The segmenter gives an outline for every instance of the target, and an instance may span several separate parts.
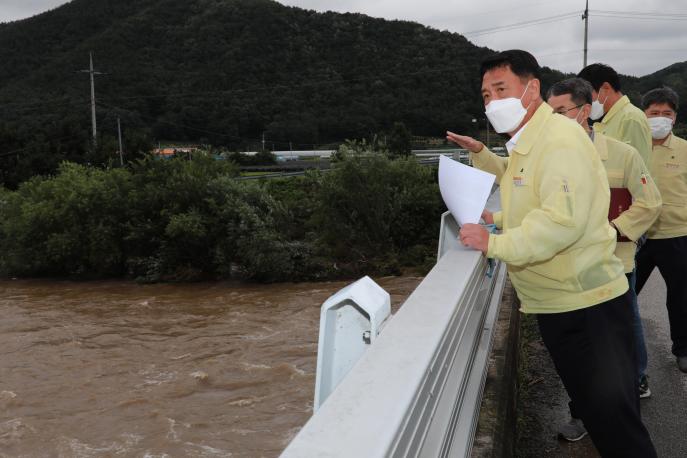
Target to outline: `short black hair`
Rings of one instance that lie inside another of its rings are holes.
[[[676,113],[679,105],[679,96],[672,88],[664,86],[664,87],[651,90],[646,93],[642,98],[642,108],[645,110],[654,104],[668,104]]]
[[[507,50],[491,55],[482,61],[480,69],[480,77],[483,78],[485,73],[495,68],[504,67],[509,67],[513,73],[522,79],[536,78],[541,80],[540,73],[540,67],[535,57],[527,51],[521,50]]]
[[[610,84],[615,91],[621,91],[621,85],[618,73],[610,66],[600,63],[595,63],[590,65],[589,65],[580,71],[577,76],[590,82],[594,90],[598,92],[601,86],[606,82]]]
[[[587,104],[591,104],[593,99],[592,92],[592,86],[587,80],[577,77],[573,77],[558,82],[551,86],[547,93],[547,99],[553,96],[558,96],[568,94],[570,94],[572,102],[578,105]]]

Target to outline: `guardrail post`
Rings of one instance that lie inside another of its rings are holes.
[[[324,302],[321,309],[315,395],[313,407],[315,413],[368,348],[376,339],[390,314],[390,295],[369,277],[365,276],[361,279],[337,292]]]

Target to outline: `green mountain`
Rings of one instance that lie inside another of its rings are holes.
[[[320,13],[282,5],[272,0],[74,0],[66,5],[25,20],[0,25],[0,181],[11,187],[31,175],[52,172],[62,159],[101,164],[114,158],[117,116],[121,118],[126,151],[147,150],[153,142],[169,140],[206,143],[233,149],[258,149],[264,136],[267,146],[275,149],[304,148],[385,132],[400,120],[416,135],[441,137],[447,127],[469,132],[476,130],[471,118],[484,118],[478,90],[478,64],[492,50],[475,46],[460,35],[436,30],[415,23],[377,19],[358,14]],[[107,74],[96,76],[99,149],[90,147],[90,86],[87,72],[89,52],[93,52],[96,70]],[[684,65],[673,72],[653,78],[658,82],[684,74]],[[544,85],[561,77],[561,73],[546,69]]]
[[[663,86],[668,86],[675,90],[680,96],[681,100],[687,103],[687,62],[683,62],[673,64],[652,74],[646,75],[640,78],[635,78],[623,81],[629,88],[632,91],[636,94],[642,94],[652,89]],[[678,112],[678,121],[683,123],[687,122],[687,111]]]

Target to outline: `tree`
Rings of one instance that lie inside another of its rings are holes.
[[[395,122],[389,136],[388,147],[389,153],[391,156],[400,157],[398,156],[406,157],[411,154],[411,147],[412,135],[403,122]]]

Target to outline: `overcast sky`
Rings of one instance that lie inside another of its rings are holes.
[[[525,49],[533,53],[542,65],[569,72],[578,72],[582,66],[584,26],[581,16],[585,0],[337,0],[278,0],[284,4],[322,11],[357,12],[376,17],[410,20],[439,29],[463,34],[475,44],[498,50],[517,48]],[[639,76],[654,72],[676,62],[687,61],[687,3],[665,0],[590,0],[589,62],[603,62],[612,66],[621,73]],[[0,0],[0,21],[16,20],[40,13],[66,2],[62,0]],[[549,21],[526,27],[518,26],[522,22],[540,20]],[[518,27],[510,30],[490,30],[514,24]]]

